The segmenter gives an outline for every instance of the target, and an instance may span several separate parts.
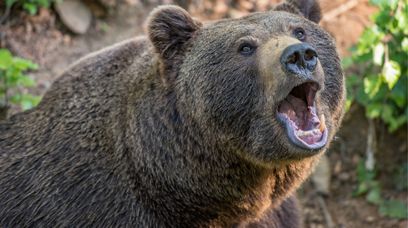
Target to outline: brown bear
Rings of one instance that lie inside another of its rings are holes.
[[[0,227],[300,227],[300,218],[293,192],[309,174],[319,157],[328,147],[339,126],[343,113],[344,93],[344,79],[333,39],[317,25],[321,17],[319,6],[314,0],[300,0],[282,3],[269,12],[254,13],[238,19],[227,19],[203,25],[195,20],[184,10],[175,6],[162,6],[152,11],[147,28],[148,36],[126,41],[87,56],[69,68],[54,83],[36,108],[13,116],[0,124]]]

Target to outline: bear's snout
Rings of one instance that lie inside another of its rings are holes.
[[[280,61],[284,69],[289,73],[294,74],[303,78],[309,78],[311,74],[315,69],[317,65],[317,57],[318,59],[317,53],[314,48],[310,45],[306,43],[296,43],[298,44],[293,44],[284,49],[281,56]]]

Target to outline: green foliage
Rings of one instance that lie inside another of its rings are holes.
[[[51,3],[57,1],[55,0],[6,0],[6,7],[11,7],[16,4],[20,6],[30,14],[33,15],[37,14],[38,10],[40,7],[49,8],[51,5]]]
[[[380,10],[373,17],[374,25],[368,28],[364,31],[357,44],[352,50],[352,54],[350,58],[345,58],[342,65],[346,68],[353,67],[354,74],[348,76],[346,83],[347,91],[348,89],[347,107],[350,107],[351,103],[355,101],[362,105],[365,109],[367,118],[378,118],[384,121],[388,126],[389,131],[392,132],[407,124],[408,118],[407,95],[408,71],[408,0],[371,0],[371,3],[377,6]],[[364,196],[368,202],[378,206],[381,215],[395,218],[404,219],[408,218],[408,209],[406,204],[397,200],[383,198],[381,191],[381,185],[376,178],[377,170],[367,170],[363,161],[357,167],[358,186],[354,193],[355,196]],[[408,186],[406,178],[408,173],[408,164],[398,168],[395,178],[398,190],[406,190]]]
[[[357,168],[357,176],[359,184],[357,188],[354,193],[354,196],[358,196],[365,195],[366,200],[370,203],[379,206],[379,211],[381,215],[386,216],[393,218],[404,219],[408,218],[408,209],[407,205],[400,201],[391,199],[390,200],[384,199],[381,195],[381,188],[380,184],[376,179],[376,170],[367,170],[365,167],[364,162],[360,162]]]
[[[29,76],[24,74],[25,71],[32,69],[36,69],[39,67],[37,65],[28,60],[12,56],[12,54],[6,49],[0,49],[0,106],[8,106],[8,102],[20,105],[23,110],[29,109],[38,104],[40,100],[40,97],[21,92],[21,89],[27,87],[31,87],[35,85],[35,81]],[[11,89],[13,95],[9,94]]]
[[[352,56],[343,62],[346,68],[351,65],[358,66],[361,73],[358,75],[352,75],[347,78],[348,99],[347,106],[349,107],[352,102],[356,101],[365,107],[367,118],[380,118],[388,125],[390,133],[407,123],[408,119],[407,94],[408,72],[408,0],[371,0],[372,3],[379,7],[379,12],[373,16],[375,24],[371,27],[366,29],[360,38],[357,45],[352,50]]]

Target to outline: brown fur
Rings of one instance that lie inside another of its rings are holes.
[[[320,61],[315,77],[323,88],[317,95],[320,111],[326,115],[330,141],[337,131],[343,114],[344,86],[340,63],[332,38],[308,18],[315,19],[315,10],[305,10],[301,7],[317,8],[315,1],[303,1],[309,5],[300,7],[292,2],[285,5],[296,11],[273,11],[253,14],[240,19],[223,20],[203,27],[180,8],[172,6],[160,7],[153,12],[148,22],[148,38],[143,37],[126,41],[81,59],[56,80],[37,108],[16,115],[0,124],[0,226],[11,227],[21,226],[50,227],[72,226],[113,227],[300,227],[300,219],[293,193],[310,173],[319,157],[328,147],[312,151],[302,149],[290,143],[282,126],[276,119],[275,112],[278,103],[300,79],[288,79],[276,62],[276,58],[289,43],[297,43],[291,32],[294,27],[303,27],[308,36],[306,41],[316,48]],[[258,47],[254,56],[243,56],[236,52],[242,39],[257,43]]]

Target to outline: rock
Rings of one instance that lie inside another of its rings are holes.
[[[334,171],[333,169],[334,174],[339,174],[341,172],[342,168],[342,164],[340,160],[338,161],[337,161],[334,167]]]
[[[140,0],[125,0],[125,3],[131,6],[135,6],[141,4]]]
[[[346,173],[348,172],[344,172],[342,173],[341,173],[338,175],[338,179],[344,182],[348,181],[350,178],[350,174]]]
[[[55,3],[55,7],[63,23],[73,32],[77,34],[83,34],[87,31],[90,26],[92,18],[92,15],[89,9],[85,4],[78,0],[65,0],[63,1],[58,1]]]
[[[311,177],[311,179],[315,187],[317,192],[324,195],[329,195],[330,181],[331,173],[329,160],[326,155],[323,155],[320,161]]]
[[[365,221],[369,223],[374,222],[375,221],[375,217],[373,216],[370,216],[366,217]]]
[[[70,35],[65,35],[64,34],[63,39],[64,44],[68,45],[69,43],[70,45],[72,40]]]

